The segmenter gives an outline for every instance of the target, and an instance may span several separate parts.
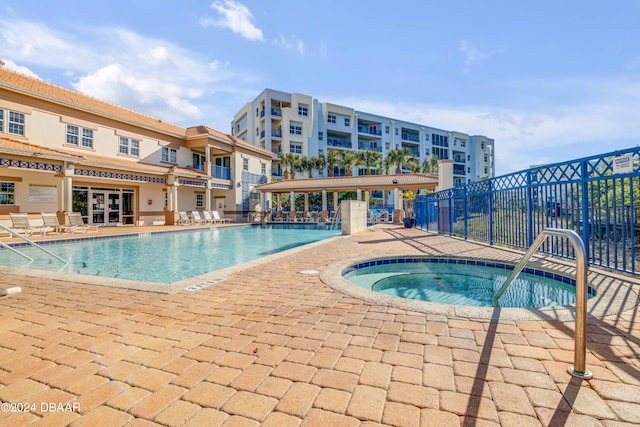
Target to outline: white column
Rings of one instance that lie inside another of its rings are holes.
[[[358,201],[362,201],[362,191],[361,189],[357,189],[357,196],[356,200]]]
[[[211,193],[212,193],[210,185],[211,185],[211,181],[207,180],[206,188],[205,203],[205,210],[209,211],[213,210],[211,208]]]
[[[322,210],[325,211],[327,210],[327,192],[326,190],[322,190]]]
[[[333,204],[334,212],[337,211],[338,207],[338,192],[333,192]]]
[[[304,211],[308,211],[309,209],[309,193],[305,192],[304,195]]]
[[[290,205],[291,209],[289,209],[293,212],[295,212],[296,209],[295,204],[295,194],[294,192],[290,192]]]

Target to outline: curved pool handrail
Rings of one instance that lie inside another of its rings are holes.
[[[519,274],[533,255],[546,239],[549,236],[557,236],[567,238],[571,243],[574,249],[576,264],[576,319],[575,336],[574,365],[568,367],[567,372],[576,377],[584,379],[588,379],[592,378],[592,373],[585,367],[586,353],[586,315],[587,295],[588,291],[587,286],[587,276],[588,268],[585,245],[580,237],[575,231],[567,229],[551,228],[546,228],[541,231],[522,259],[515,267],[505,282],[494,296],[493,305],[497,306],[498,301],[508,287]]]

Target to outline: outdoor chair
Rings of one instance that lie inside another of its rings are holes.
[[[376,216],[375,224],[376,223],[389,223],[389,215],[388,211],[384,210],[381,210]]]
[[[232,219],[228,218],[222,218],[217,211],[211,211],[211,213],[214,219],[219,221],[223,223],[230,223]]]
[[[192,210],[194,211],[191,211],[192,223],[195,225],[201,225],[205,223],[204,219],[200,216],[200,212],[196,210]]]
[[[52,213],[42,212],[41,214],[43,222],[43,226],[49,230],[49,229],[53,231],[57,234],[59,234],[64,231],[68,232],[73,233],[78,226],[74,226],[65,224],[60,224],[57,217],[57,213]]]
[[[86,233],[90,229],[94,229],[97,234],[100,225],[96,225],[86,224],[83,219],[80,212],[67,212],[66,214],[69,221],[69,226],[79,229],[82,233]]]
[[[177,223],[179,225],[191,225],[193,224],[192,220],[188,215],[186,211],[179,211],[179,217]]]
[[[206,211],[206,210],[202,212],[204,224],[213,224],[221,222],[213,218],[210,211]]]
[[[30,236],[32,233],[37,231],[42,233],[44,236],[46,232],[46,227],[39,225],[34,225],[30,220],[27,213],[10,213],[10,217],[12,222],[12,229],[17,230],[22,230],[26,236]]]

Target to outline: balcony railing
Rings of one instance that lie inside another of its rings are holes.
[[[282,110],[278,108],[271,108],[271,114],[272,116],[276,116],[281,117],[282,115]]]
[[[212,165],[211,168],[211,177],[219,179],[230,180],[231,178],[230,168],[225,167],[216,165]]]
[[[376,144],[368,143],[364,143],[360,142],[359,144],[358,142],[358,149],[361,150],[368,150],[382,152],[382,148]]]
[[[454,162],[461,163],[466,163],[466,161],[465,157],[455,157],[454,155]]]
[[[272,147],[271,152],[277,155],[280,155],[282,153],[282,149],[278,147],[279,148],[273,148]]]
[[[418,142],[420,142],[419,137],[419,135],[412,134],[408,133],[402,133],[402,140]]]
[[[332,147],[347,148],[352,148],[352,146],[351,141],[343,140],[328,138],[327,141],[327,145]]]
[[[381,130],[375,128],[371,128],[366,126],[358,126],[358,132],[361,133],[365,133],[378,136],[381,136],[382,134]]]
[[[204,164],[195,164],[191,165],[192,168],[202,171],[204,171]]]
[[[263,108],[260,112],[260,116],[261,118],[265,116],[265,111]]]
[[[263,129],[260,133],[260,138],[263,139],[265,138],[266,133]]]
[[[271,136],[274,137],[281,138],[282,136],[282,131],[280,130],[272,130],[271,132]]]

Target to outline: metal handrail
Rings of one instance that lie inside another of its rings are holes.
[[[567,229],[548,228],[541,231],[535,240],[529,248],[522,259],[515,267],[505,282],[494,296],[493,305],[497,306],[498,301],[508,287],[519,274],[526,264],[548,236],[553,236],[566,237],[571,243],[574,249],[576,264],[576,320],[574,354],[574,365],[568,367],[567,372],[576,377],[583,379],[590,379],[594,375],[585,367],[586,353],[586,330],[587,280],[588,268],[586,250],[583,241],[575,231]]]
[[[15,236],[21,239],[38,248],[46,253],[52,257],[64,263],[64,264],[68,264],[68,261],[65,260],[58,256],[24,236],[21,235],[14,230],[0,223],[0,228],[5,230],[11,235]],[[9,247],[8,245],[2,244],[2,246],[6,247],[26,258],[33,262],[33,259],[25,255],[18,251],[14,248]]]

